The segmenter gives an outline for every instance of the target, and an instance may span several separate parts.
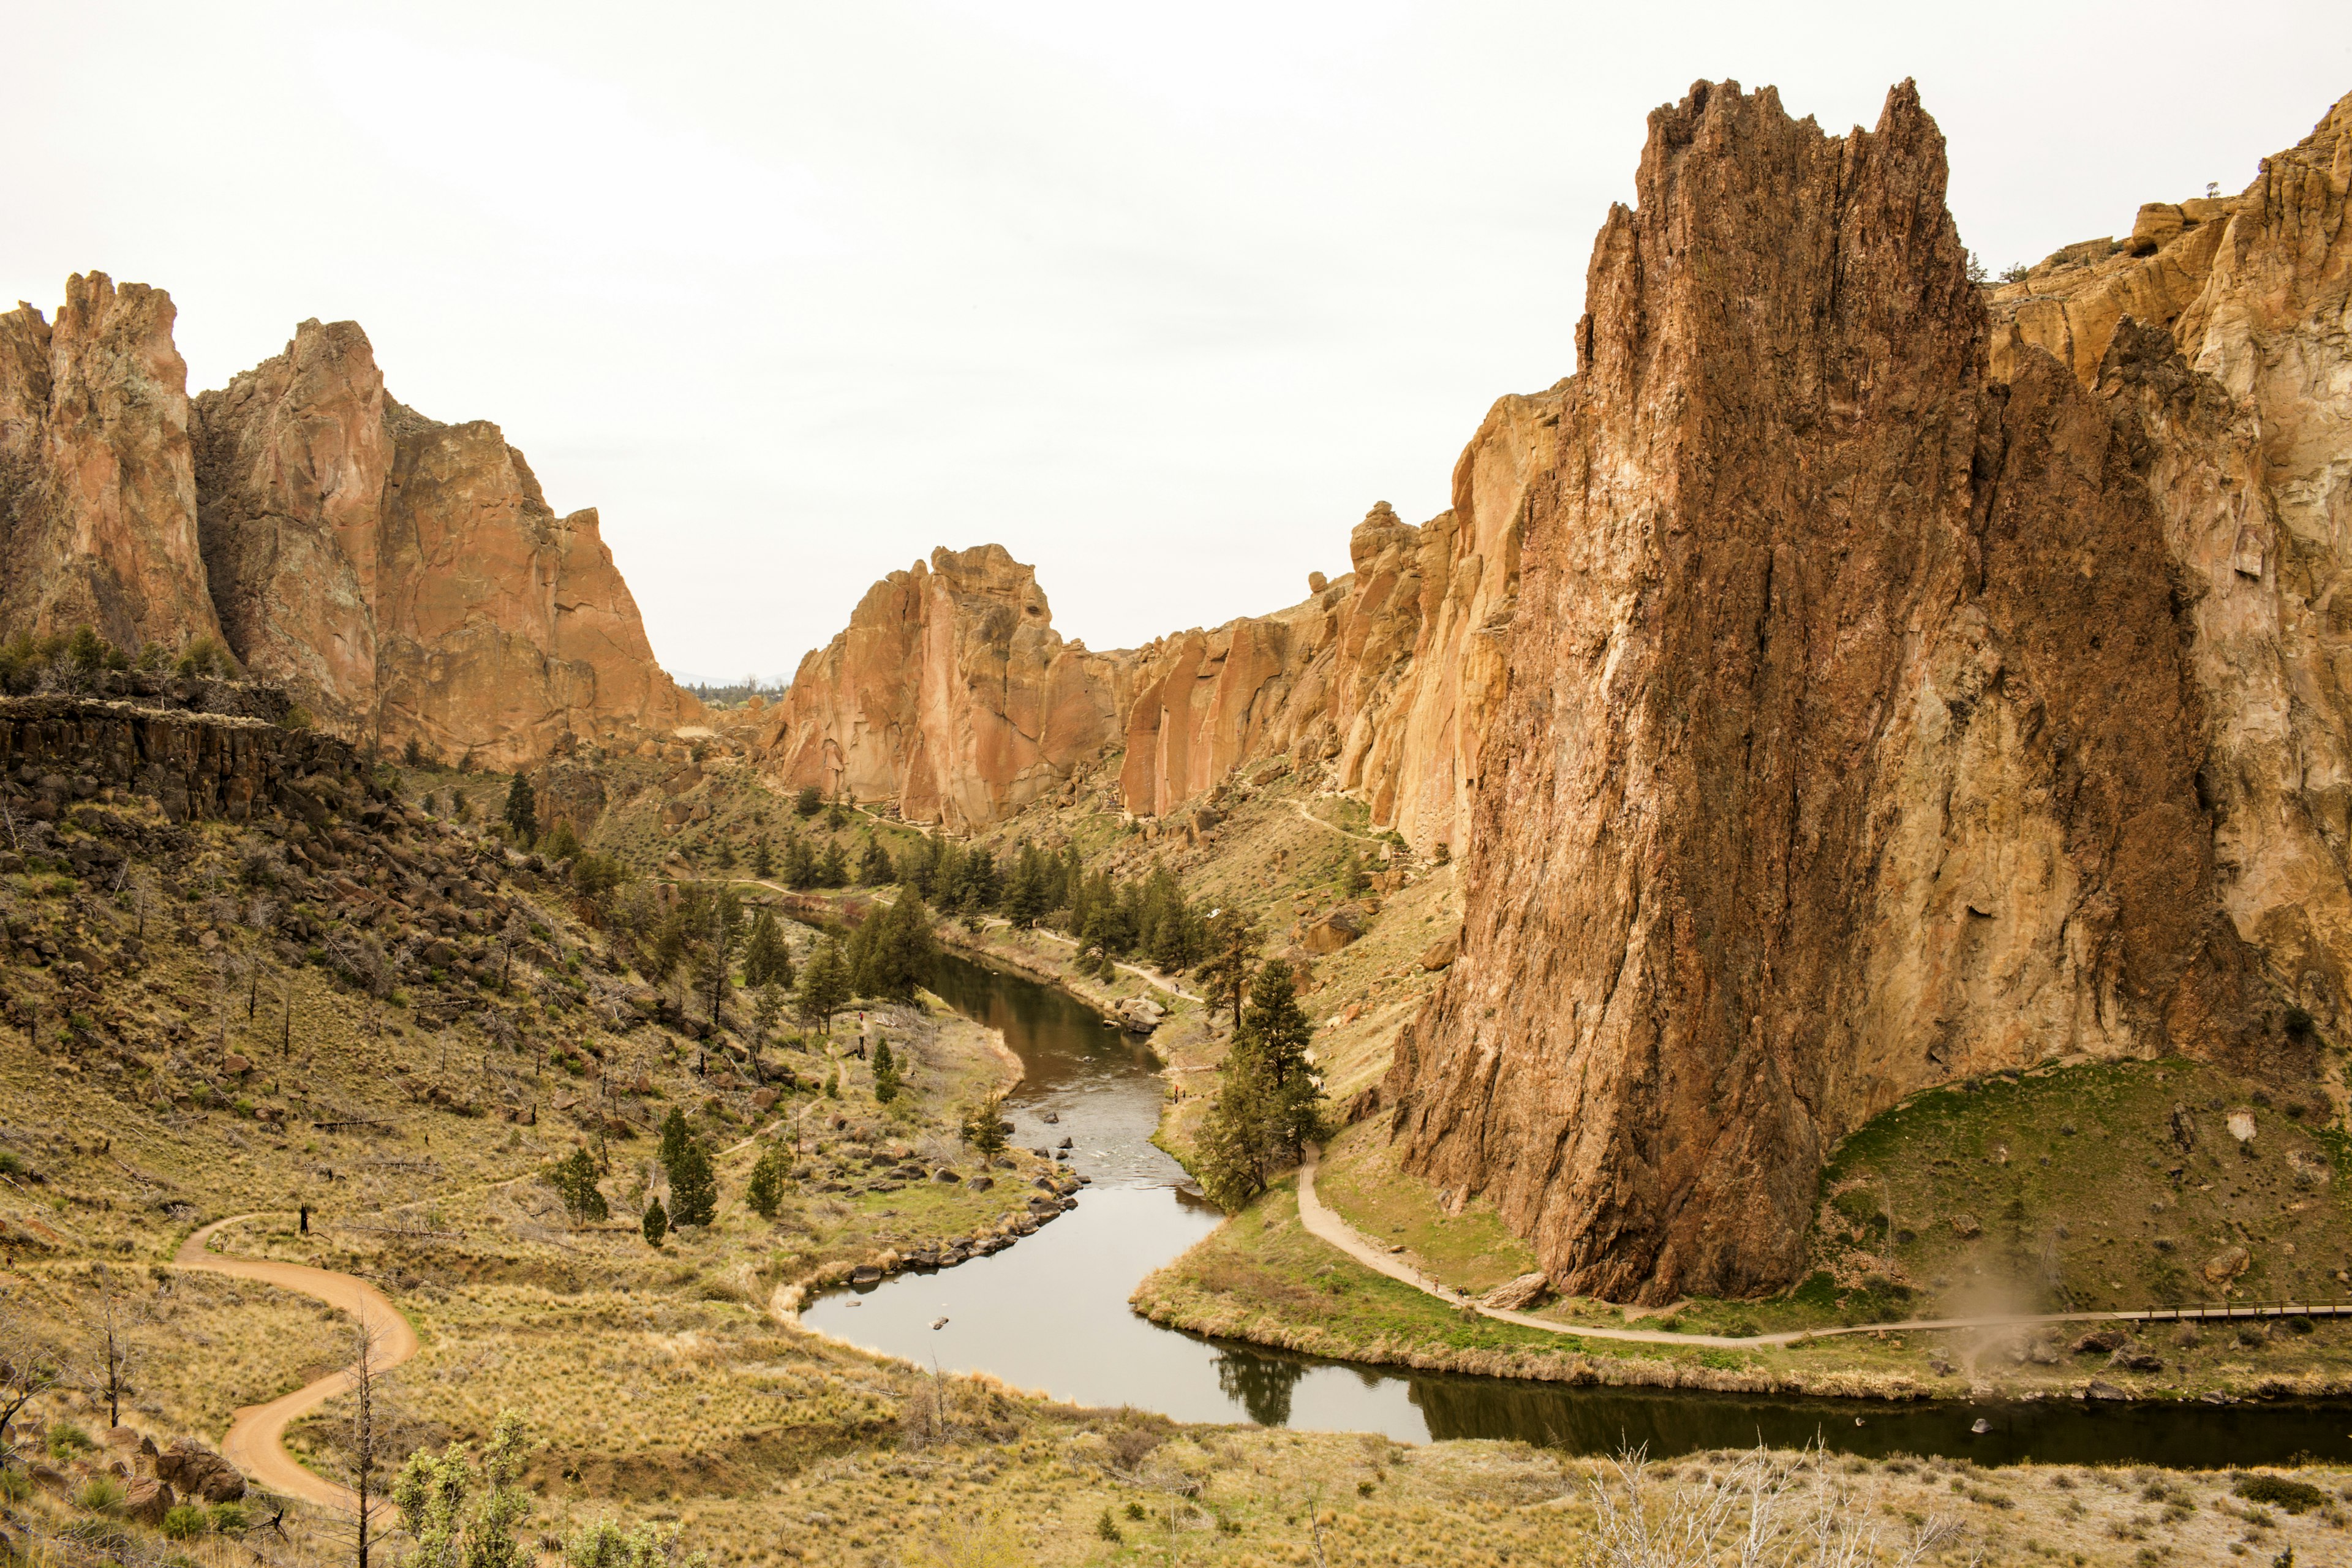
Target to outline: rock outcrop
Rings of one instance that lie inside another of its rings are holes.
[[[0,628],[47,635],[89,624],[112,643],[133,651],[152,641],[174,649],[193,637],[219,632],[197,539],[185,365],[173,343],[173,306],[165,292],[133,283],[118,288],[102,273],[72,276],[54,325],[28,303],[0,316]]]
[[[321,824],[331,811],[357,818],[370,811],[377,794],[350,745],[336,738],[245,716],[151,706],[152,698],[0,697],[0,790],[22,798],[22,816],[32,822],[52,821],[77,800],[89,800],[104,787],[125,789],[155,799],[173,821],[213,819],[248,821],[258,812],[276,809]]]
[[[2288,1078],[2311,1063],[2290,999],[2334,1019],[2343,994],[2305,951],[2328,940],[2252,913],[2247,880],[2344,888],[2342,856],[2323,866],[2274,783],[2297,742],[2277,637],[2281,576],[2256,471],[2261,403],[2189,370],[2160,327],[2077,325],[2067,360],[1990,317],[1944,204],[1944,143],[1908,83],[1892,92],[1876,129],[1834,139],[1784,115],[1774,93],[1706,85],[1652,117],[1634,210],[1614,209],[1594,248],[1576,376],[1563,385],[1555,453],[1530,486],[1507,693],[1486,731],[1474,796],[1462,953],[1400,1048],[1387,1088],[1409,1163],[1448,1186],[1491,1194],[1562,1289],[1656,1300],[1690,1291],[1743,1295],[1794,1278],[1825,1150],[1864,1119],[1927,1083],[2062,1056],[2186,1053]],[[2294,208],[2296,278],[2335,266],[2345,179],[2333,153],[2265,177]],[[2271,784],[2221,776],[2267,742]],[[2215,254],[2260,257],[2232,216]],[[2278,307],[2281,333],[2324,317]]]
[[[219,637],[255,676],[284,685],[320,722],[347,738],[399,749],[414,738],[437,755],[509,768],[543,759],[565,735],[601,739],[631,730],[666,730],[699,716],[699,705],[660,671],[592,510],[557,518],[520,456],[489,423],[441,426],[390,400],[366,337],[355,323],[303,322],[285,353],[191,403],[172,332],[175,310],[164,291],[94,274],[73,277],[54,325],[28,304],[0,317],[0,632],[53,635],[86,623],[125,651],[176,650],[198,637]]]
[[[986,825],[1065,785],[1074,763],[1100,754],[1115,740],[1129,670],[1124,656],[1097,656],[1055,634],[1034,573],[995,544],[957,552],[937,549],[929,559],[877,583],[859,604],[846,630],[803,660],[785,697],[763,712],[756,741],[763,773],[787,789],[809,785],[895,805],[909,819],[964,827]]]
[[[394,402],[357,324],[303,322],[283,353],[197,400],[197,478],[205,557],[231,647],[257,675],[284,682],[339,731],[399,749],[413,738],[436,755],[511,768],[542,760],[565,735],[602,739],[627,730],[666,730],[698,715],[698,705],[659,669],[592,509],[558,518],[522,457],[488,421],[442,426]]]

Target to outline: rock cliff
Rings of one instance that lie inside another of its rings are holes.
[[[73,278],[54,325],[27,305],[0,317],[0,629],[48,634],[87,623],[127,650],[218,635],[257,677],[281,683],[335,732],[399,749],[414,737],[437,754],[507,768],[538,761],[562,736],[674,727],[700,710],[658,668],[592,510],[557,518],[520,455],[487,422],[444,427],[390,400],[366,336],[355,323],[303,322],[284,353],[190,404],[166,293],[94,274]]]
[[[2341,729],[2323,611],[2351,458],[2326,345],[2342,338],[2344,153],[2328,126],[2222,214],[2205,212],[2141,259],[2210,268],[2193,290],[2167,272],[2091,302],[2041,293],[1990,313],[1944,205],[1944,143],[1908,83],[1891,93],[1876,129],[1834,139],[1784,114],[1774,94],[1705,85],[1652,118],[1633,210],[1615,209],[1594,247],[1577,375],[1564,385],[1556,454],[1530,489],[1508,694],[1487,731],[1474,796],[1462,956],[1400,1047],[1388,1086],[1409,1163],[1448,1186],[1491,1193],[1563,1289],[1648,1300],[1785,1285],[1798,1266],[1823,1152],[1864,1119],[1927,1083],[2069,1055],[2189,1053],[2289,1079],[2311,1069],[2310,1018],[2343,1025]]]
[[[1396,826],[1416,847],[1458,847],[1481,737],[1501,691],[1529,483],[1549,467],[1561,402],[1557,390],[1500,399],[1456,465],[1452,509],[1417,529],[1380,502],[1351,533],[1351,571],[1333,583],[1317,574],[1310,598],[1282,611],[1161,637],[1139,650],[1092,653],[1056,637],[1033,571],[993,545],[949,553],[877,583],[833,643],[803,662],[785,700],[765,716],[758,742],[772,777],[897,803],[909,817],[982,826],[1060,787],[1075,761],[1122,747],[1119,802],[1138,816],[1164,816],[1212,789],[1236,767],[1282,754],[1297,759],[1328,786],[1362,794],[1380,826]]]
[[[1064,785],[1074,762],[1097,755],[1115,739],[1129,671],[1123,656],[1097,656],[1053,632],[1047,603],[1030,569],[993,544],[958,552],[938,549],[929,559],[877,583],[857,606],[847,629],[803,660],[784,699],[763,711],[756,741],[763,773],[787,789],[807,785],[895,804],[908,818],[963,827],[986,825]]]
[[[90,624],[110,641],[131,649],[155,640],[174,647],[196,636],[218,634],[197,538],[185,366],[172,342],[174,310],[167,293],[135,283],[118,288],[102,273],[70,278],[66,300],[53,325],[28,303],[0,316],[0,626],[41,636]]]
[[[601,539],[593,510],[557,517],[520,453],[488,421],[445,426],[389,397],[367,338],[355,323],[303,322],[284,353],[196,400],[196,474],[205,558],[231,647],[257,674],[284,682],[339,729],[398,749],[414,738],[432,753],[508,768],[540,761],[564,734],[601,738],[626,729],[668,729],[699,713],[656,664],[633,599]]]

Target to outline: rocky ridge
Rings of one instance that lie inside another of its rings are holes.
[[[787,788],[808,784],[894,804],[908,819],[985,828],[1032,801],[1076,790],[1078,763],[1123,750],[1116,797],[1128,813],[1156,819],[1205,795],[1242,765],[1292,757],[1330,787],[1363,794],[1380,826],[1394,826],[1417,848],[1458,847],[1483,734],[1506,680],[1507,647],[1528,482],[1548,466],[1560,404],[1555,391],[1498,400],[1455,468],[1453,508],[1417,529],[1380,502],[1352,531],[1349,574],[1311,583],[1310,597],[1286,610],[1165,637],[1139,650],[1095,653],[1060,639],[1033,572],[996,545],[947,552],[875,584],[834,641],[804,660],[785,697],[758,718],[756,749],[762,774]]]
[[[2313,1031],[2343,1027],[2342,856],[2327,825],[2342,704],[2289,627],[2313,618],[2304,595],[2330,574],[2331,541],[2286,522],[2341,504],[2312,478],[2344,465],[2341,393],[2272,398],[2231,352],[2272,331],[2267,363],[2326,359],[2343,273],[2341,108],[2299,153],[2274,159],[2212,238],[2174,237],[2263,287],[2212,275],[2179,316],[2112,323],[2028,288],[1987,310],[1945,207],[1943,141],[1906,83],[1872,131],[1830,139],[1762,93],[1706,85],[1653,116],[1635,209],[1614,211],[1596,245],[1559,457],[1528,522],[1512,689],[1488,740],[1474,816],[1462,958],[1401,1046],[1387,1085],[1409,1163],[1436,1181],[1493,1194],[1562,1289],[1643,1300],[1756,1292],[1793,1279],[1825,1151],[1874,1113],[1934,1082],[2059,1058],[2186,1054],[2289,1083],[2314,1072]]]
[[[283,353],[191,402],[171,331],[174,313],[166,293],[92,274],[73,278],[54,326],[28,304],[0,317],[0,617],[9,629],[49,635],[86,622],[126,650],[219,636],[255,676],[284,685],[321,722],[347,738],[509,768],[538,762],[566,734],[593,739],[671,728],[700,713],[658,668],[592,509],[558,517],[520,454],[487,421],[445,426],[392,400],[358,324],[303,321]]]

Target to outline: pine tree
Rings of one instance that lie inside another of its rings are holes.
[[[665,1117],[660,1129],[661,1142],[657,1157],[664,1169],[673,1173],[677,1162],[691,1140],[691,1133],[681,1110],[673,1104]]]
[[[816,854],[806,841],[796,835],[787,839],[782,860],[782,879],[793,889],[805,889],[817,885],[819,870]]]
[[[583,1145],[574,1149],[571,1154],[552,1167],[548,1178],[573,1225],[606,1220],[610,1212],[598,1185],[595,1161]]]
[[[504,818],[515,840],[527,848],[535,841],[537,835],[534,793],[524,775],[518,773],[513,778],[504,807]]]
[[[717,1191],[715,1177],[709,1158],[698,1141],[688,1140],[676,1163],[670,1168],[670,1216],[675,1226],[709,1226],[715,1215]]]
[[[886,886],[897,880],[897,871],[887,852],[876,838],[869,834],[866,838],[858,866],[857,879],[859,883],[872,887]]]
[[[1219,1089],[1195,1142],[1196,1166],[1204,1191],[1227,1212],[1234,1212],[1265,1189],[1274,1173],[1300,1159],[1306,1143],[1322,1135],[1322,1094],[1305,1057],[1313,1028],[1296,1000],[1293,973],[1286,963],[1275,959],[1263,966],[1250,987],[1248,1009],[1237,1026],[1231,1049],[1220,1068]]]
[[[1024,842],[1018,851],[1003,900],[1003,909],[1014,928],[1024,930],[1034,926],[1048,911],[1048,868],[1045,857],[1034,846]]]
[[[754,919],[745,948],[743,969],[745,984],[754,988],[775,984],[790,986],[793,977],[789,953],[779,925],[772,912],[763,909]]]
[[[794,805],[796,815],[804,819],[814,817],[824,805],[822,790],[814,784],[802,786],[796,794]]]
[[[648,1245],[657,1248],[662,1245],[668,1227],[668,1216],[656,1196],[650,1199],[641,1219],[641,1231]]]
[[[910,1000],[937,952],[929,912],[919,897],[908,889],[890,905],[878,909],[853,932],[844,955],[849,966],[849,983],[855,994],[898,1000]]]
[[[849,965],[839,944],[828,938],[803,967],[798,988],[798,1005],[804,1017],[829,1032],[832,1016],[845,1007],[853,997],[853,980]]]
[[[752,871],[758,879],[766,879],[772,877],[774,868],[769,839],[763,834],[755,844],[752,858]]]
[[[886,1040],[877,1040],[873,1051],[872,1065],[876,1099],[878,1103],[888,1104],[897,1097],[900,1085],[898,1068]]]
[[[965,1115],[961,1131],[964,1140],[984,1159],[992,1159],[1002,1152],[1006,1142],[1006,1135],[1003,1130],[1000,1098],[991,1097],[982,1101]]]
[[[780,1205],[788,1176],[788,1155],[782,1148],[772,1145],[762,1152],[752,1170],[745,1192],[746,1204],[763,1218],[772,1220]]]
[[[845,847],[837,837],[828,843],[820,858],[817,878],[820,886],[830,888],[839,888],[848,885],[849,870]]]
[[[1228,1012],[1237,1030],[1244,1001],[1263,938],[1257,922],[1239,909],[1226,908],[1214,912],[1207,923],[1205,955],[1199,972],[1212,1020],[1220,1007]]]

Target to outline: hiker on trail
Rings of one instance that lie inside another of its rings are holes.
[[[299,1234],[307,1236],[310,1232],[309,1222],[311,1208],[306,1204],[299,1205]]]

